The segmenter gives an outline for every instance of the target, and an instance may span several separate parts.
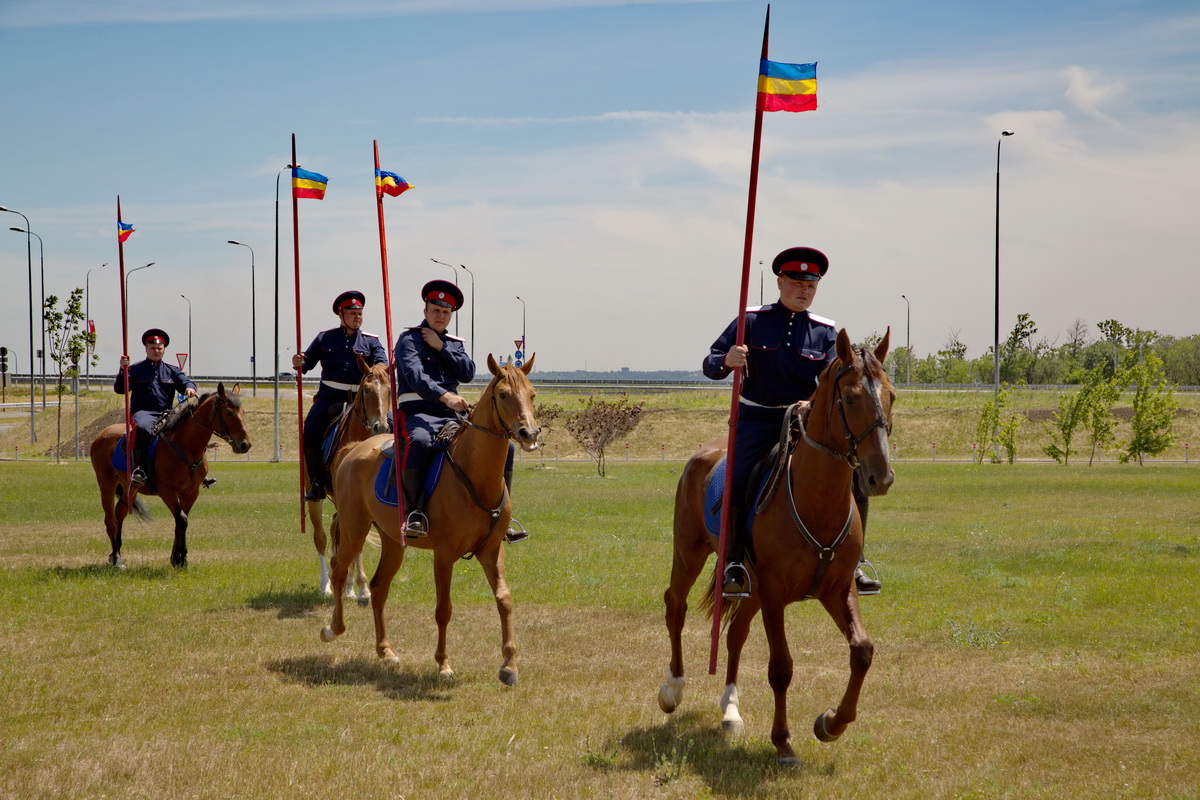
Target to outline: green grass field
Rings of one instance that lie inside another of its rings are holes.
[[[449,655],[458,674],[448,681],[436,676],[430,553],[414,550],[396,579],[388,607],[391,637],[402,663],[391,668],[375,661],[369,610],[351,607],[348,634],[329,646],[317,640],[331,608],[316,592],[316,559],[296,520],[294,465],[217,463],[219,482],[193,509],[187,571],[168,567],[171,521],[157,498],[150,498],[153,521],[127,525],[124,573],[103,566],[108,550],[90,467],[0,463],[0,610],[10,630],[0,641],[0,797],[290,798],[323,796],[603,798],[612,797],[1193,798],[1200,765],[1200,685],[1196,656],[1200,521],[1197,465],[1071,467],[901,463],[892,494],[873,503],[867,554],[880,569],[885,592],[862,602],[877,651],[856,722],[837,744],[819,744],[809,733],[814,716],[835,702],[846,682],[848,651],[819,605],[793,605],[787,626],[797,670],[790,694],[791,725],[803,766],[789,773],[775,766],[764,639],[757,624],[743,659],[741,693],[746,736],[729,740],[719,732],[721,677],[706,675],[709,622],[693,615],[684,636],[691,684],[683,708],[667,719],[654,702],[669,656],[660,600],[669,572],[672,500],[680,464],[613,461],[604,480],[588,462],[517,471],[516,514],[536,535],[508,551],[508,577],[515,598],[521,684],[507,689],[498,682],[500,628],[487,585],[473,561],[456,567]]]

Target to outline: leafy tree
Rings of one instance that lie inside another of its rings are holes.
[[[1072,446],[1074,436],[1084,424],[1087,414],[1088,392],[1083,389],[1061,398],[1053,419],[1053,425],[1048,422],[1043,424],[1051,443],[1042,448],[1047,455],[1064,465],[1068,464],[1070,456],[1077,451]]]
[[[980,415],[976,435],[979,446],[975,455],[976,463],[982,463],[985,456],[993,463],[1001,463],[997,452],[1000,447],[1004,448],[1009,464],[1014,462],[1017,449],[1018,432],[1025,418],[1022,414],[1014,413],[1005,417],[1003,412],[1008,402],[1008,395],[1010,388],[1007,384],[1002,384],[999,391],[994,398],[986,401]]]
[[[1144,361],[1129,368],[1125,373],[1127,382],[1134,386],[1132,433],[1130,440],[1124,444],[1125,451],[1119,457],[1123,464],[1135,459],[1142,466],[1144,455],[1156,455],[1164,451],[1174,439],[1171,427],[1175,411],[1178,405],[1174,387],[1165,383],[1162,360],[1150,353]]]
[[[1093,463],[1099,450],[1114,441],[1116,421],[1111,410],[1119,398],[1122,376],[1108,377],[1108,363],[1100,363],[1087,372],[1082,391],[1088,399],[1085,406],[1083,425],[1088,437],[1090,450],[1089,465]]]
[[[78,363],[80,359],[95,342],[95,336],[84,328],[85,316],[83,306],[84,289],[77,288],[72,291],[63,310],[58,309],[59,297],[52,295],[45,298],[44,314],[47,342],[47,354],[57,366],[55,393],[58,397],[56,462],[61,462],[61,445],[62,397],[69,391],[63,382],[64,376],[79,377]],[[92,355],[92,366],[98,365],[98,356]]]
[[[598,472],[601,477],[605,477],[605,451],[608,446],[634,430],[642,418],[644,402],[630,403],[627,395],[623,395],[619,400],[612,402],[592,397],[579,401],[585,405],[581,410],[568,414],[565,420],[565,426],[575,439],[597,463]]]
[[[565,412],[561,406],[554,404],[538,403],[535,408],[535,415],[540,428],[540,437],[543,442],[551,430],[558,422]],[[545,467],[545,448],[540,446],[539,451],[541,459],[541,465]]]

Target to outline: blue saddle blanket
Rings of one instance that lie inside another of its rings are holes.
[[[721,514],[724,490],[727,459],[723,457],[713,469],[710,474],[704,491],[704,520],[707,531],[714,537],[718,537],[720,532]],[[750,530],[756,515],[755,508],[758,502],[754,502],[747,513],[745,530]],[[760,496],[768,476],[764,470],[758,489],[755,494],[756,498]]]
[[[389,456],[385,458],[381,464],[375,480],[375,494],[378,501],[386,505],[394,507],[398,505],[397,485],[393,483],[389,484],[390,477],[394,470],[394,458]],[[446,452],[444,448],[439,447],[434,450],[434,457],[426,476],[424,487],[424,498],[431,496],[441,474],[445,461]]]
[[[118,441],[114,449],[112,457],[112,467],[119,472],[127,472],[126,453],[126,437],[122,436]],[[159,438],[156,435],[152,440],[148,453],[148,461],[147,468],[153,464],[159,442]]]
[[[333,446],[338,434],[343,419],[339,418],[330,425],[326,433],[322,443],[322,456],[325,463],[329,464],[331,459]]]

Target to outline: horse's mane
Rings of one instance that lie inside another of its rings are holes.
[[[175,430],[187,419],[192,416],[197,408],[204,402],[215,394],[215,392],[208,392],[202,395],[190,397],[175,406],[168,412],[161,417],[152,429],[152,433],[156,435],[166,434]],[[237,408],[241,406],[240,400],[237,396],[227,392],[224,399],[233,407]]]
[[[870,347],[855,345],[852,350],[860,356],[864,371],[868,376],[877,380],[887,375],[883,366],[875,356],[873,351]],[[827,378],[831,381],[837,370],[845,366],[840,358],[835,358],[828,363],[822,371],[818,379],[819,384],[824,383]]]

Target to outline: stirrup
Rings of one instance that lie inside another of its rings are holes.
[[[529,533],[519,521],[514,518],[510,518],[510,522],[507,530],[503,538],[506,543],[512,544],[523,541],[530,537]]]
[[[147,483],[147,477],[145,472],[139,467],[133,469],[130,478],[133,483],[144,485]]]
[[[209,488],[217,482],[217,479],[213,477],[205,477],[202,482],[203,488]]]
[[[406,538],[411,539],[422,538],[428,536],[428,519],[420,510],[412,510],[405,519],[404,532]]]
[[[749,597],[751,588],[749,572],[741,562],[731,561],[726,565],[723,577],[722,596],[726,598],[736,598]]]
[[[878,577],[878,572],[871,562],[864,559],[860,561],[855,571],[854,578],[858,593],[860,596],[880,594],[882,584]],[[871,572],[869,576],[864,570],[864,567]]]

